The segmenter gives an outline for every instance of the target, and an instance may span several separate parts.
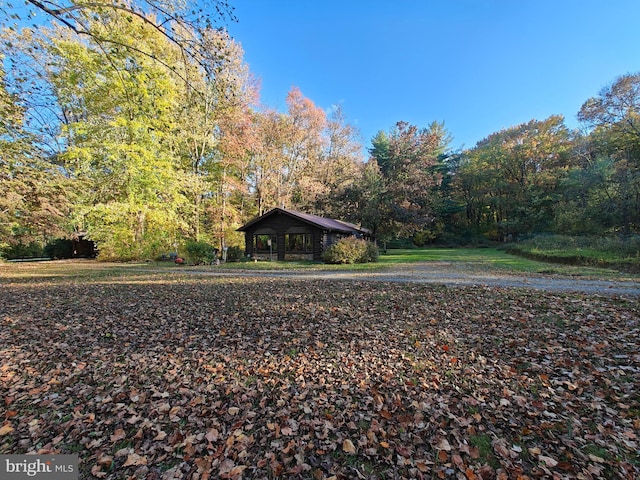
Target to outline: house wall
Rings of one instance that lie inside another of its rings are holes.
[[[72,240],[72,250],[74,258],[95,258],[97,255],[97,251],[95,243],[93,241],[87,240],[83,237]]]
[[[279,260],[291,259],[302,255],[306,258],[317,260],[321,260],[322,256],[323,240],[322,242],[323,231],[298,219],[280,212],[276,212],[254,225],[249,229],[245,231],[245,238],[246,254],[255,257],[257,252],[253,252],[253,235],[260,234],[276,235],[277,240],[273,250],[274,255]],[[288,257],[285,248],[285,234],[303,233],[312,235],[312,254],[289,253]],[[261,252],[260,257],[265,255]]]

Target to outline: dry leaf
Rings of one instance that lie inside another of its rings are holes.
[[[147,465],[147,458],[134,453],[127,455],[127,459],[123,465],[123,467],[132,466]]]
[[[122,429],[117,429],[110,437],[111,442],[114,443],[118,442],[118,441],[126,438],[126,434],[124,430]]]
[[[98,465],[94,465],[91,469],[91,473],[94,477],[99,478],[103,478],[107,476],[107,472],[102,471],[100,466]]]
[[[214,428],[213,428],[209,430],[205,436],[205,437],[208,441],[213,443],[217,441],[219,437],[219,431]]]
[[[343,441],[342,448],[345,453],[354,454],[356,453],[356,449],[353,443],[350,439],[346,439],[344,440]]]
[[[102,455],[98,458],[97,463],[98,465],[106,468],[110,468],[113,463],[113,457],[108,455]]]
[[[446,451],[448,451],[447,452],[452,450],[452,448],[447,439],[443,438],[444,439],[441,439],[436,448],[439,450]]]
[[[558,465],[558,461],[550,457],[541,455],[538,458],[538,460],[543,462],[549,467],[554,467]]]
[[[9,423],[7,423],[0,427],[0,436],[3,436],[13,432],[14,430],[13,426]]]
[[[444,450],[439,450],[437,456],[439,462],[441,463],[445,463],[447,462],[449,458],[449,454]]]

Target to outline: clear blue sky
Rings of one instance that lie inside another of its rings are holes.
[[[228,26],[230,33],[243,47],[251,72],[261,80],[261,100],[264,105],[284,111],[286,94],[295,85],[318,106],[328,109],[335,104],[341,104],[349,122],[359,128],[365,149],[378,130],[388,131],[400,119],[423,128],[434,120],[443,122],[453,137],[452,148],[471,147],[491,133],[534,119],[543,119],[553,114],[563,114],[570,128],[579,127],[576,115],[583,102],[622,74],[640,71],[640,0],[388,0],[232,0],[239,22]]]

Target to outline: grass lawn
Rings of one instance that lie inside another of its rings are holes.
[[[217,266],[177,266],[172,262],[147,262],[114,264],[102,263],[91,260],[83,262],[73,261],[74,268],[70,270],[66,262],[51,262],[25,263],[18,269],[12,269],[13,275],[24,276],[37,276],[41,278],[73,276],[109,276],[118,275],[126,272],[130,275],[142,275],[141,269],[174,271],[179,269],[244,270],[254,271],[273,270],[303,270],[378,271],[413,263],[446,262],[462,264],[471,269],[509,273],[547,274],[608,279],[639,279],[640,275],[620,272],[612,269],[582,266],[562,265],[524,258],[497,248],[425,248],[421,249],[391,249],[380,255],[378,262],[366,264],[332,265],[306,261],[282,261],[232,262]],[[0,270],[4,266],[0,262]],[[7,269],[10,264],[4,264]]]
[[[379,265],[391,266],[406,263],[440,261],[463,263],[469,266],[485,270],[493,270],[518,273],[547,274],[601,278],[640,278],[637,274],[626,273],[611,269],[580,265],[568,265],[530,259],[509,253],[502,249],[496,248],[428,248],[424,249],[392,250],[380,256]]]
[[[480,264],[485,267],[494,268],[510,269],[516,271],[532,271],[549,266],[543,263],[529,260],[509,254],[502,250],[494,248],[425,248],[421,249],[391,250],[380,256],[380,263],[384,265],[390,265],[407,263],[437,261],[463,262],[473,264]]]
[[[479,478],[637,478],[640,473],[638,438],[640,434],[640,316],[637,303],[613,297],[543,293],[517,289],[275,279],[225,279],[185,275],[181,268],[147,271],[128,265],[113,266],[94,262],[65,262],[50,264],[0,264],[0,454],[50,452],[79,454],[82,479],[167,478],[289,478],[314,479]]]
[[[547,264],[521,258],[507,253],[502,250],[494,248],[423,248],[419,249],[390,249],[386,252],[380,254],[378,263],[364,264],[336,265],[322,264],[315,262],[291,261],[280,262],[276,261],[244,262],[226,264],[225,268],[274,269],[358,269],[362,270],[387,268],[396,265],[420,262],[447,261],[473,263],[500,268],[509,268],[519,270],[533,270]]]
[[[220,266],[206,267],[211,269],[272,270],[339,270],[378,271],[412,263],[433,262],[453,262],[484,271],[491,270],[502,272],[563,275],[599,278],[624,279],[640,278],[640,276],[615,270],[604,268],[556,264],[524,258],[507,252],[498,248],[423,248],[421,249],[390,249],[385,253],[381,254],[377,263],[344,265],[331,265],[313,262],[295,261],[276,261],[244,262],[230,263]],[[155,265],[162,267],[172,267],[173,265],[165,263]]]

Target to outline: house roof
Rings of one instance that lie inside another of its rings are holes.
[[[344,233],[352,233],[356,232],[368,234],[371,232],[366,229],[344,221],[322,217],[315,215],[296,211],[282,208],[274,208],[260,217],[257,217],[238,229],[238,231],[244,231],[253,225],[264,220],[269,217],[277,213],[282,213],[298,219],[304,222],[326,230]]]

